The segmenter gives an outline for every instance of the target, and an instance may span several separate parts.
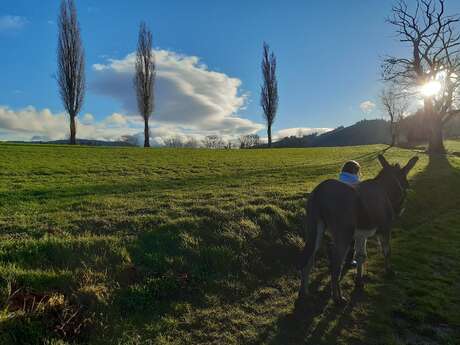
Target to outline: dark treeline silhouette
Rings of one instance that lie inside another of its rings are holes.
[[[377,144],[390,144],[393,140],[391,121],[380,119],[373,120],[362,120],[351,126],[346,127],[341,126],[329,132],[321,134],[315,133],[307,135],[285,137],[273,142],[271,147],[280,148],[323,147],[364,145]],[[187,138],[176,136],[165,139],[163,145],[172,148],[246,149],[263,148],[268,147],[267,143],[263,143],[257,134],[242,135],[237,142],[227,141],[217,135],[210,135],[201,140],[191,137]],[[397,146],[406,147],[412,147],[428,143],[431,132],[430,123],[425,120],[423,109],[402,119],[397,123],[398,131]],[[132,136],[126,135],[119,141],[77,139],[75,144],[94,146],[138,146],[141,136]],[[460,138],[460,116],[451,119],[444,129],[443,134],[444,138]],[[38,138],[31,143],[50,144],[66,144],[69,140],[59,140],[49,141]],[[23,141],[11,141],[18,143],[23,143]]]
[[[347,127],[339,127],[329,132],[321,134],[314,133],[309,135],[301,136],[293,136],[285,138],[273,143],[273,147],[318,147],[323,146],[327,147],[334,146],[348,146],[374,144],[389,144],[391,141],[391,134],[389,122],[384,120],[362,120],[351,126]]]
[[[283,138],[273,143],[271,147],[324,147],[365,145],[376,144],[391,144],[392,140],[392,127],[391,122],[381,119],[373,120],[362,120],[351,126],[347,127],[339,127],[329,132],[322,134],[315,133],[303,136],[294,136]],[[408,116],[398,123],[398,142],[400,146],[411,147],[429,142],[431,132],[430,125],[425,119],[421,110],[415,114]],[[460,118],[453,118],[444,131],[444,138],[455,138],[460,137]]]
[[[92,140],[94,139],[76,139],[75,143],[76,145],[91,146],[119,147],[135,147],[139,145],[122,140],[118,141]],[[51,141],[43,140],[21,141],[8,141],[8,143],[26,144],[49,144],[64,145],[69,143],[69,139],[64,139],[60,140],[49,140]]]
[[[408,146],[410,147],[422,144],[429,143],[432,129],[431,127],[431,123],[427,121],[423,110],[421,110],[416,113],[401,120],[399,127],[400,128],[399,143],[402,146]],[[460,137],[460,117],[452,117],[443,128],[443,138],[456,138]]]

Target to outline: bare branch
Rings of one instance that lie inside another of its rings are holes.
[[[390,119],[390,124],[392,137],[392,141],[391,145],[394,146],[397,142],[399,134],[399,124],[406,114],[409,106],[406,93],[396,89],[395,84],[382,90],[380,97],[381,102],[383,107],[386,114]]]

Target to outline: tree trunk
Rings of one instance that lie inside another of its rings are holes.
[[[397,136],[396,129],[396,125],[393,121],[391,124],[391,145],[390,145],[391,147],[395,146],[396,142],[396,134]]]
[[[148,118],[146,118],[144,122],[145,125],[144,130],[144,147],[150,147],[149,134],[149,129]]]
[[[442,154],[446,152],[445,149],[443,139],[443,126],[442,122],[439,118],[435,118],[434,120],[433,118],[432,124],[431,133],[429,141],[428,152],[434,154]]]
[[[271,125],[268,125],[267,133],[268,137],[268,147],[271,148],[272,146],[271,128]]]
[[[401,135],[400,137],[401,131],[401,120],[397,120],[399,121],[395,123],[395,146],[399,146],[400,145]]]
[[[76,143],[76,123],[75,118],[77,117],[73,114],[69,114],[70,120],[70,145],[75,145]]]
[[[424,109],[426,122],[431,125],[430,130],[430,136],[428,146],[428,152],[434,154],[440,154],[445,153],[445,149],[443,141],[443,127],[442,118],[434,111],[433,102],[432,98],[425,98],[424,103]]]

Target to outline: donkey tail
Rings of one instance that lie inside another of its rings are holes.
[[[306,215],[304,225],[306,227],[304,232],[305,236],[305,241],[306,243],[301,253],[299,263],[299,268],[302,269],[305,267],[310,259],[315,253],[317,249],[323,233],[319,228],[322,221],[321,218],[319,206],[317,202],[315,202],[315,192],[309,198],[307,202],[306,211]]]

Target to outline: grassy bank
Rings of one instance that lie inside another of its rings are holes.
[[[314,302],[300,310],[294,308],[298,284],[295,262],[302,243],[302,218],[307,194],[323,179],[336,176],[341,164],[348,159],[357,159],[363,166],[364,177],[373,177],[380,169],[375,157],[385,146],[304,149],[211,151],[179,149],[93,148],[58,146],[0,145],[0,237],[1,306],[0,327],[0,344],[74,343],[105,344],[213,344],[291,344],[407,343],[428,340],[435,344],[454,344],[460,325],[458,313],[460,227],[458,221],[460,174],[459,144],[452,141],[448,146],[453,153],[446,159],[421,155],[421,161],[411,175],[413,187],[407,212],[397,225],[393,242],[396,278],[383,277],[381,256],[371,242],[367,287],[363,293],[354,292],[352,271],[342,282],[350,302],[343,308],[336,309],[329,300],[327,262],[322,252],[313,276]],[[390,161],[405,162],[414,152],[392,148],[386,154]]]

